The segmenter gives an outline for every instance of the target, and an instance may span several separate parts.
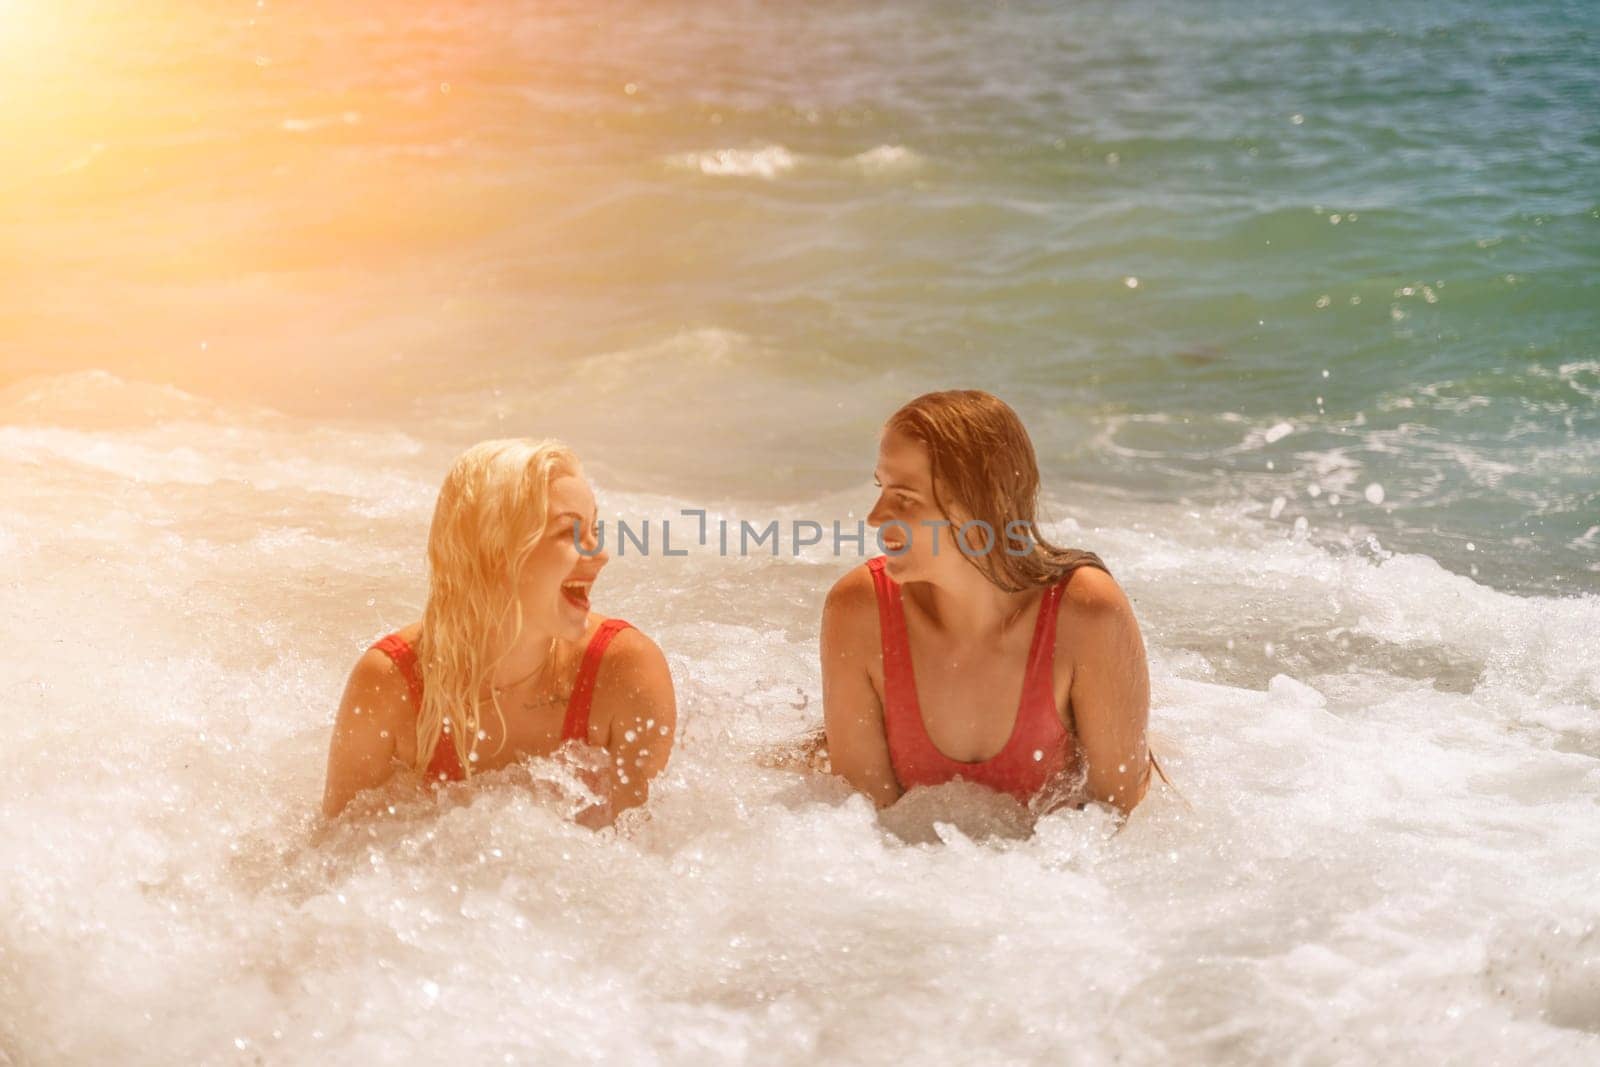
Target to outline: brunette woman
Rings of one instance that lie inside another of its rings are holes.
[[[881,433],[875,475],[881,493],[868,518],[886,552],[843,576],[825,599],[821,643],[826,747],[832,770],[883,807],[912,788],[965,779],[1031,802],[1102,802],[1128,812],[1145,796],[1152,762],[1146,739],[1149,687],[1145,651],[1133,610],[1121,588],[1094,553],[1050,544],[1034,526],[1040,478],[1031,441],[1015,411],[993,395],[964,389],[919,396],[891,416]]]

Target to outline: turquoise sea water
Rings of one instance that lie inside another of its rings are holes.
[[[12,84],[35,149],[13,163],[2,219],[27,269],[13,267],[2,371],[9,375],[91,366],[296,409],[405,420],[442,391],[512,389],[571,376],[576,397],[554,429],[597,447],[618,427],[656,431],[641,477],[684,492],[752,490],[750,482],[686,475],[728,447],[795,471],[795,483],[761,485],[768,496],[803,495],[860,473],[862,440],[895,403],[925,388],[977,384],[1011,398],[1029,417],[1048,475],[1156,500],[1252,502],[1319,535],[1426,554],[1502,588],[1556,592],[1600,589],[1600,202],[1600,84],[1594,4],[1139,3],[1080,4],[411,4],[334,12],[302,3],[218,4],[177,17],[158,6],[36,26],[60,51]],[[690,371],[698,427],[655,420],[675,375],[664,363],[657,392],[583,398],[582,358],[682,341],[721,344],[714,384]],[[785,397],[783,418],[754,436],[738,410]],[[509,410],[541,425],[548,414],[530,402]]]

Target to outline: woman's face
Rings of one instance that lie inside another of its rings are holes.
[[[574,641],[581,641],[586,631],[590,606],[589,588],[609,559],[607,552],[599,551],[596,506],[592,490],[580,475],[561,475],[552,479],[549,489],[548,518],[541,538],[525,562],[520,577],[519,590],[525,629]]]
[[[880,531],[888,572],[897,582],[932,581],[969,565],[961,556],[952,529],[934,501],[931,461],[925,445],[891,429],[881,435],[875,479],[881,494],[867,518],[868,525]]]

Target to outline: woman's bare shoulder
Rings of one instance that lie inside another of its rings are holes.
[[[646,670],[659,667],[664,668],[666,664],[665,655],[655,641],[636,625],[628,624],[614,634],[607,648],[602,664],[602,673],[609,669],[614,672]]]
[[[346,689],[346,704],[355,701],[368,713],[381,718],[392,718],[415,714],[410,682],[402,665],[395,657],[374,642],[357,660],[350,674]],[[413,624],[395,632],[414,652],[420,630],[420,624]]]
[[[1082,617],[1113,616],[1131,610],[1131,604],[1121,586],[1110,573],[1096,566],[1080,566],[1068,576],[1061,599],[1060,609],[1063,618],[1069,615]]]
[[[1101,661],[1113,653],[1118,659],[1132,656],[1134,648],[1142,646],[1139,626],[1132,604],[1123,589],[1113,576],[1097,567],[1083,566],[1069,576],[1058,610],[1057,652],[1079,660]]]
[[[853,617],[869,611],[876,615],[876,593],[870,567],[864,563],[849,570],[834,583],[827,595],[824,609],[825,615],[835,614]]]

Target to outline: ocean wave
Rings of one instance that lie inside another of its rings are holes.
[[[852,157],[850,162],[861,172],[871,175],[890,175],[912,171],[921,167],[925,161],[922,156],[905,146],[884,144],[876,147]]]
[[[361,112],[354,110],[346,110],[335,114],[305,117],[286,117],[281,120],[280,127],[284,132],[296,134],[313,132],[330,127],[358,125],[362,120]]]
[[[902,145],[883,144],[844,159],[801,156],[780,145],[773,144],[758,148],[724,148],[683,154],[669,158],[670,165],[710,177],[727,178],[753,178],[770,181],[788,175],[803,165],[846,169],[862,175],[880,177],[911,173],[922,167],[925,161],[921,155]]]
[[[729,178],[756,178],[764,180],[773,180],[795,169],[798,164],[798,158],[782,145],[769,145],[755,149],[737,148],[726,148],[690,153],[674,157],[670,161],[674,166],[695,171],[708,177]]]

